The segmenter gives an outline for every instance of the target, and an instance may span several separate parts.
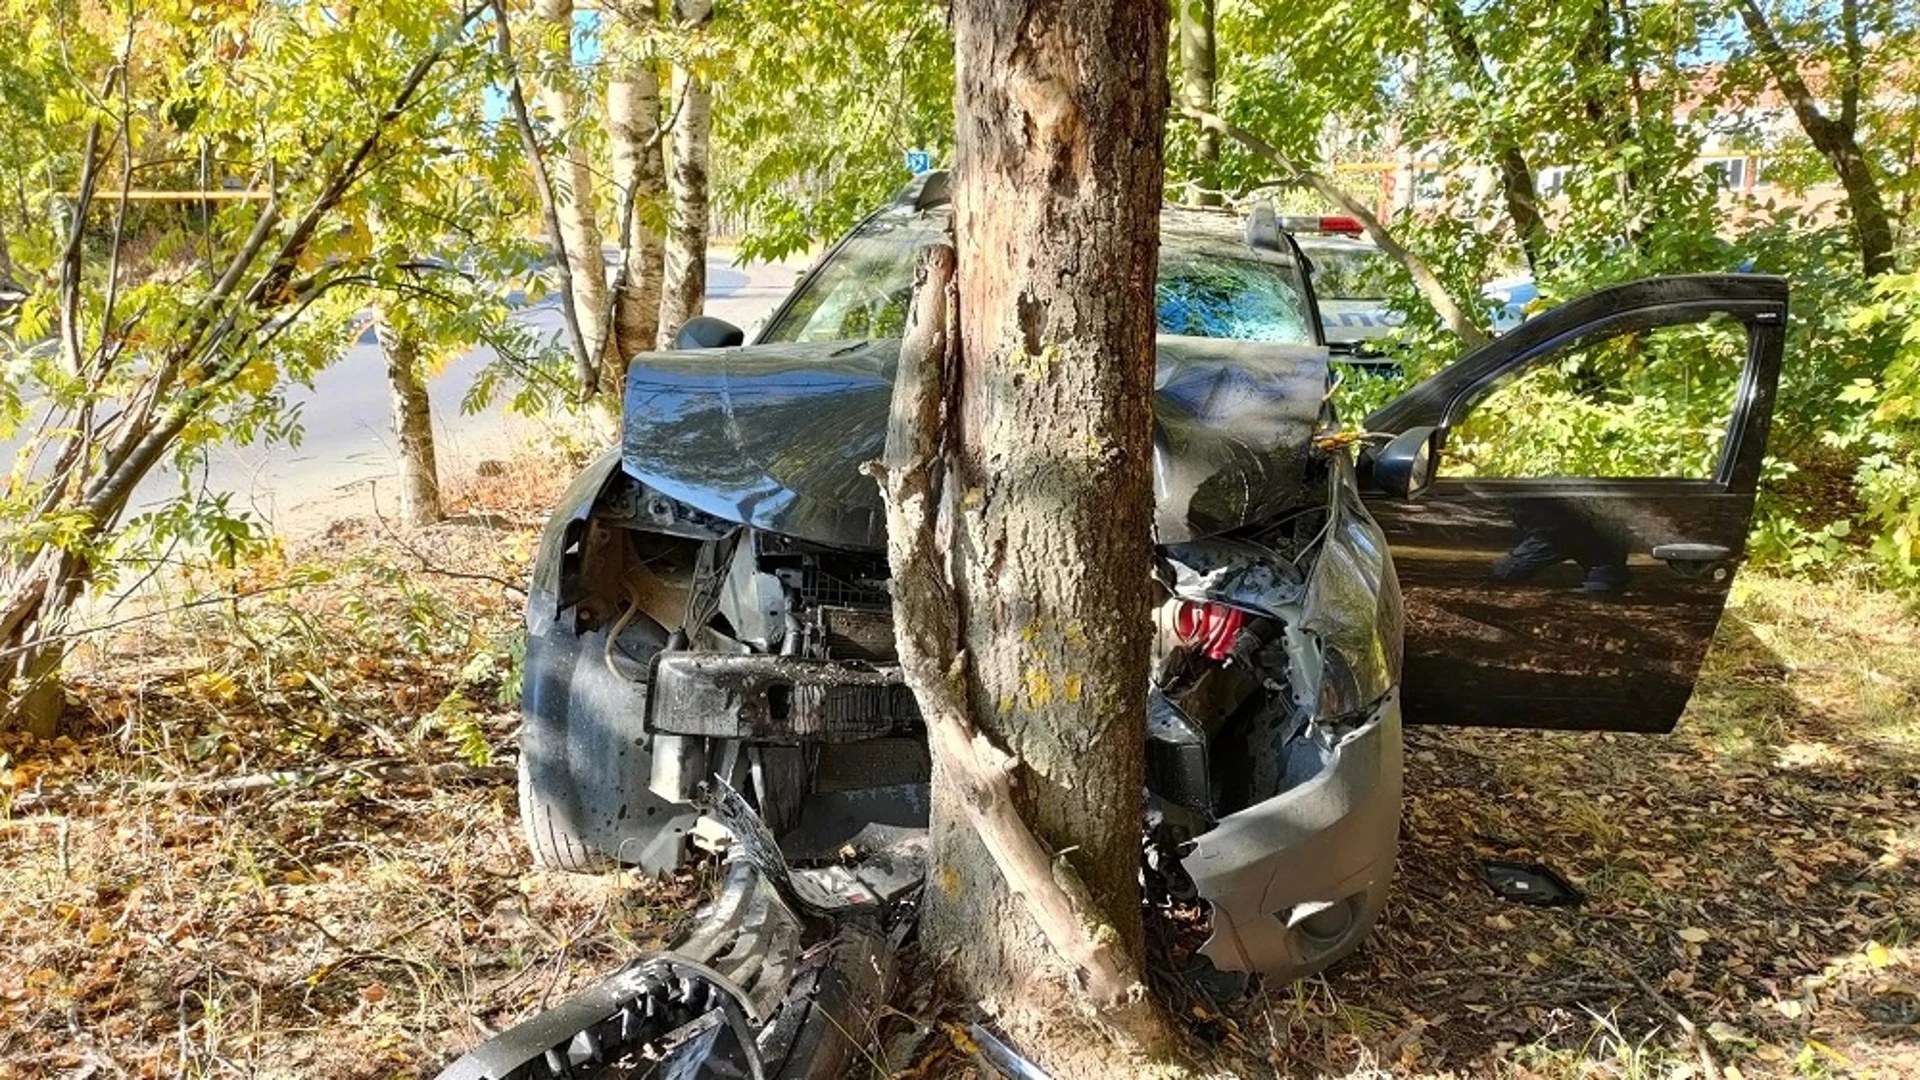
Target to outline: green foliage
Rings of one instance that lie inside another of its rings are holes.
[[[1457,475],[1528,477],[1570,476],[1710,478],[1715,472],[1745,358],[1746,333],[1740,326],[1715,323],[1681,326],[1608,339],[1576,349],[1493,390],[1451,434],[1447,451],[1448,472]]]
[[[1853,424],[1832,433],[1832,445],[1859,454],[1854,478],[1861,518],[1872,527],[1871,551],[1884,571],[1901,585],[1920,585],[1920,273],[1886,275],[1878,281],[1873,297],[1850,311],[1849,328],[1889,348],[1891,354],[1878,379],[1856,378],[1836,395],[1842,403],[1863,410]]]
[[[728,68],[716,94],[713,124],[716,202],[725,214],[746,223],[739,250],[743,258],[781,258],[840,235],[906,183],[905,151],[927,149],[938,166],[951,163],[953,116],[953,47],[943,6],[919,0],[734,0],[717,6],[713,32],[727,40]]]

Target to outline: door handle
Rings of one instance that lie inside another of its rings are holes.
[[[1652,548],[1652,557],[1671,563],[1708,563],[1724,561],[1731,557],[1732,551],[1723,545],[1701,543],[1680,542],[1657,545]]]
[[[1652,556],[1663,561],[1679,576],[1690,579],[1710,578],[1716,582],[1723,582],[1729,575],[1729,569],[1725,564],[1733,554],[1728,547],[1716,544],[1681,542],[1653,546]]]

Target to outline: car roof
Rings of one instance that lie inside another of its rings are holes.
[[[1168,203],[1161,206],[1160,233],[1163,246],[1185,253],[1254,260],[1289,267],[1294,265],[1292,253],[1284,248],[1276,249],[1249,244],[1245,216],[1225,208],[1201,208]],[[949,174],[941,169],[918,175],[888,205],[870,219],[870,225],[910,225],[917,219],[943,225],[951,216],[951,194]]]

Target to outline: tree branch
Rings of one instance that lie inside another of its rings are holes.
[[[504,0],[490,0],[496,22],[496,46],[506,68],[510,111],[531,169],[540,200],[550,248],[555,258],[561,293],[561,310],[571,352],[580,376],[580,400],[585,401],[597,390],[598,374],[593,358],[589,355],[576,308],[576,294],[556,197],[520,83],[518,64],[513,52]]]
[[[1539,205],[1538,191],[1533,170],[1513,133],[1503,124],[1494,123],[1494,152],[1501,175],[1503,194],[1529,268],[1536,271],[1550,235]],[[1450,48],[1464,70],[1474,98],[1483,113],[1501,96],[1500,88],[1457,0],[1435,0],[1434,12]]]
[[[1368,208],[1329,178],[1311,169],[1303,168],[1265,140],[1209,112],[1183,105],[1182,113],[1204,128],[1226,136],[1305,183],[1359,221],[1371,240],[1408,273],[1423,298],[1455,335],[1471,350],[1488,343],[1489,338],[1448,291],[1425,261],[1398,241]]]
[[[185,367],[202,370],[204,375],[172,402],[159,423],[140,434],[143,424],[130,427],[126,434],[139,439],[124,448],[124,457],[100,476],[87,493],[83,508],[96,523],[114,520],[135,487],[184,428],[217,391],[238,376],[254,353],[243,349],[229,349],[227,363],[214,367],[210,361],[224,346],[241,311],[267,313],[293,297],[283,296],[286,284],[325,216],[337,207],[361,176],[361,168],[387,131],[412,104],[426,78],[459,34],[487,8],[483,5],[465,10],[456,26],[413,64],[397,91],[343,167],[335,173],[279,246],[264,272],[235,307],[229,309],[209,338],[204,328],[216,307],[203,304],[198,327],[189,342],[170,350],[163,368],[180,369],[182,357],[195,353]],[[209,301],[224,304],[269,234],[275,202],[272,198],[247,243],[254,255],[242,250]],[[156,378],[167,378],[165,369]]]

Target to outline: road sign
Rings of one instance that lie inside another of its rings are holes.
[[[918,175],[930,171],[932,167],[932,156],[930,151],[914,149],[906,151],[905,156],[906,167],[911,174]]]

